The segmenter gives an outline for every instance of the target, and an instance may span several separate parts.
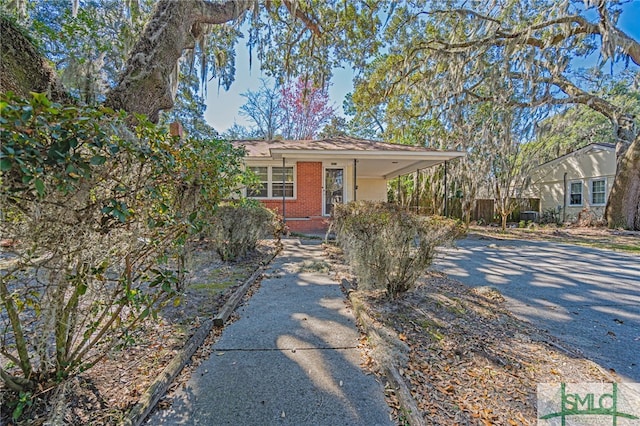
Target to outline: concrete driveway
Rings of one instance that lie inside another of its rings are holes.
[[[640,382],[640,255],[550,242],[487,239],[472,236],[458,242],[456,248],[441,249],[433,267],[470,286],[492,286],[498,289],[506,299],[507,307],[519,318],[526,320],[560,338],[603,367],[615,370],[624,381]]]

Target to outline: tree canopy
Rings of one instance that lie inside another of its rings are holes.
[[[156,122],[162,112],[174,107],[179,72],[178,61],[184,59],[201,82],[215,76],[223,88],[233,82],[235,50],[242,37],[267,74],[281,83],[305,74],[322,88],[330,79],[334,66],[351,66],[356,72],[356,86],[349,107],[354,116],[351,129],[375,133],[391,141],[462,149],[470,145],[462,139],[476,108],[524,110],[528,126],[520,126],[519,142],[533,138],[535,123],[569,105],[580,105],[609,119],[618,148],[619,172],[625,164],[638,165],[637,119],[588,82],[595,76],[576,67],[574,58],[597,59],[599,68],[609,64],[612,75],[625,66],[635,82],[640,61],[640,44],[617,26],[625,1],[581,0],[554,1],[548,0],[461,3],[457,1],[431,2],[281,0],[258,2],[235,0],[211,2],[205,0],[148,2],[137,0],[116,7],[114,0],[96,0],[82,4],[75,17],[70,3],[59,0],[34,8],[28,1],[25,15],[32,28],[55,28],[53,21],[38,17],[38,8],[50,11],[63,10],[70,30],[50,31],[50,36],[61,34],[58,43],[65,44],[69,57],[83,58],[57,63],[59,70],[79,76],[75,94],[85,101],[104,100],[107,106],[147,115]],[[637,227],[640,195],[626,190],[635,186],[617,179],[611,195],[616,208],[608,208],[608,220],[612,226]],[[53,59],[56,43],[46,42],[45,51]],[[81,35],[73,41],[61,36],[73,33]],[[97,14],[89,8],[104,6]],[[93,43],[98,49],[85,48]]]
[[[387,50],[375,58],[357,80],[353,98],[356,117],[371,116],[371,112],[382,106],[382,116],[375,119],[386,123],[384,137],[397,140],[407,139],[437,147],[468,148],[470,138],[478,139],[474,144],[481,145],[489,142],[488,138],[463,132],[478,108],[524,110],[527,114],[519,114],[528,124],[517,123],[520,143],[533,139],[536,122],[568,105],[580,105],[608,120],[617,145],[618,173],[607,210],[608,225],[638,228],[640,221],[640,192],[635,189],[640,175],[633,173],[622,180],[623,157],[637,169],[640,156],[637,138],[637,119],[626,109],[597,90],[597,85],[587,84],[593,75],[575,66],[575,58],[598,58],[600,66],[611,64],[611,73],[628,66],[633,80],[637,80],[637,66],[640,62],[640,45],[616,26],[624,3],[620,1],[554,1],[538,0],[529,2],[514,1],[465,3],[453,2],[409,2],[396,9],[381,36]],[[498,115],[485,122],[483,127],[489,128]]]

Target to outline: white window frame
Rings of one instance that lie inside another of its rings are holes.
[[[266,171],[267,177],[267,181],[260,181],[266,183],[267,195],[267,197],[262,197],[248,194],[251,192],[249,188],[245,188],[244,193],[244,194],[247,198],[260,199],[267,199],[269,194],[269,177],[270,175],[269,166],[265,165],[255,165],[253,166],[247,166],[247,169],[250,170],[256,168],[265,168],[268,170]]]
[[[255,167],[267,167],[267,197],[262,197],[252,196],[248,195],[249,190],[245,188],[244,192],[246,197],[259,200],[281,200],[282,196],[273,197],[273,185],[282,183],[281,175],[274,178],[273,175],[273,168],[283,168],[282,163],[278,164],[253,164],[247,165],[248,170]],[[284,168],[292,168],[293,177],[293,197],[286,196],[285,200],[295,200],[297,197],[297,172],[295,164],[285,164]]]
[[[589,181],[589,193],[590,205],[595,206],[605,206],[607,201],[607,180],[606,176],[601,178],[594,178]],[[603,195],[604,195],[602,203],[595,203],[594,200],[593,184],[596,182],[600,182],[601,180],[604,184],[604,186]]]
[[[568,182],[567,194],[568,200],[568,206],[573,207],[583,206],[584,204],[584,184],[582,180],[573,180]],[[572,195],[573,195],[571,191],[573,184],[577,184],[576,183],[580,184],[580,203],[572,203]]]

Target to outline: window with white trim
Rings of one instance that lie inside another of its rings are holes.
[[[591,181],[591,205],[602,205],[606,204],[606,179],[602,178],[603,179],[595,179]]]
[[[251,166],[247,168],[252,171],[258,178],[260,182],[259,185],[253,188],[247,189],[247,197],[256,198],[283,198],[283,191],[286,198],[294,198],[294,167],[260,166]],[[284,186],[283,183],[283,173],[284,175]]]
[[[269,169],[268,167],[248,167],[255,175],[260,182],[259,184],[247,190],[247,196],[250,197],[260,198],[264,198],[268,197]]]
[[[569,206],[579,206],[583,204],[582,198],[583,194],[583,186],[582,181],[574,181],[569,183]]]

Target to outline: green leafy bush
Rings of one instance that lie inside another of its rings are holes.
[[[436,246],[448,242],[462,234],[463,228],[453,220],[437,217],[425,217],[414,214],[395,205],[361,201],[335,206],[334,215],[334,224],[338,242],[343,249],[358,278],[359,287],[367,289],[385,289],[390,296],[395,298],[398,294],[406,291],[412,287],[431,262],[434,255]]]
[[[283,230],[283,223],[274,212],[255,200],[244,199],[239,201],[230,202],[219,206],[209,223],[206,233],[212,240],[217,252],[224,261],[232,261],[245,256],[255,249],[259,240],[270,234],[279,241]]]
[[[95,364],[111,349],[126,344],[140,322],[157,314],[159,306],[171,299],[179,289],[186,243],[203,229],[219,201],[228,195],[241,178],[241,153],[222,141],[177,140],[165,130],[137,116],[135,129],[127,126],[127,117],[108,109],[62,105],[50,102],[44,95],[35,94],[28,101],[4,93],[0,98],[0,181],[0,230],[3,238],[15,244],[2,261],[0,285],[0,358],[11,362],[0,367],[0,377],[8,388],[21,395],[48,387]]]

